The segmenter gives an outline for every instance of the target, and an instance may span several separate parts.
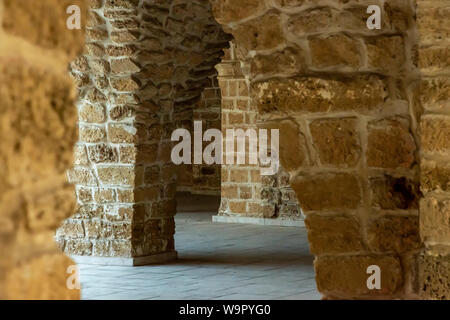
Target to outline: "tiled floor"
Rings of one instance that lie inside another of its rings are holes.
[[[321,299],[314,282],[313,259],[309,254],[305,228],[213,223],[211,219],[212,213],[178,213],[176,220],[177,229],[176,240],[176,247],[179,254],[179,260],[171,264],[140,267],[120,267],[79,265],[83,299],[182,299],[234,299],[238,300],[259,299]]]

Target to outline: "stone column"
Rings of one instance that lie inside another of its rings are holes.
[[[448,18],[450,14],[450,1],[428,1],[418,0],[417,21],[420,39],[419,50],[419,65],[422,75],[422,79],[418,88],[417,99],[423,109],[423,114],[420,121],[421,133],[421,189],[424,195],[420,204],[420,234],[425,246],[419,260],[419,287],[422,297],[432,299],[450,299],[450,115],[450,66],[449,59],[450,55],[449,46],[450,26]]]
[[[287,1],[281,0],[261,1],[215,0],[214,13],[227,32],[232,33],[245,63],[250,63],[250,81],[251,107],[258,109],[259,125],[280,128],[280,151],[281,163],[291,176],[290,181],[305,215],[311,250],[316,257],[315,266],[318,288],[326,298],[369,298],[416,297],[417,290],[413,285],[415,278],[415,256],[420,248],[418,217],[418,155],[417,112],[411,100],[413,82],[417,77],[415,62],[414,1]],[[382,29],[372,31],[366,26],[368,5],[379,5],[382,16]],[[377,264],[382,271],[381,290],[372,290],[367,287],[367,267]]]
[[[271,219],[271,224],[285,223],[291,225],[304,225],[300,207],[295,194],[289,184],[290,178],[284,168],[280,167],[278,172],[273,175],[262,176],[259,165],[249,165],[248,156],[244,165],[229,165],[224,163],[222,167],[221,195],[222,199],[218,217],[213,217],[216,221],[265,223],[266,219]],[[266,122],[259,126],[258,109],[251,103],[251,97],[249,83],[249,65],[241,61],[236,45],[232,43],[223,60],[217,67],[219,71],[219,83],[222,95],[222,133],[225,138],[227,129],[254,129],[258,135],[258,129],[267,129],[270,136],[270,128],[276,129],[280,126],[276,123],[271,124]],[[246,151],[249,151],[247,139]]]
[[[175,259],[174,241],[176,204],[174,199],[176,187],[176,171],[170,159],[172,145],[171,138],[172,131],[182,124],[184,112],[192,113],[192,105],[196,103],[209,77],[215,73],[214,67],[220,60],[229,39],[212,17],[209,2],[134,0],[92,0],[90,5],[85,54],[72,63],[72,73],[79,87],[79,141],[75,147],[75,167],[68,173],[70,182],[75,184],[79,208],[76,214],[66,221],[57,232],[57,240],[66,254],[73,256],[77,262],[138,265]]]

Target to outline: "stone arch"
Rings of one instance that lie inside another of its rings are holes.
[[[421,111],[413,98],[419,77],[416,67],[415,1],[376,1],[383,11],[382,30],[371,31],[366,27],[367,6],[376,4],[372,1],[247,1],[212,1],[216,18],[235,39],[243,60],[249,63],[252,103],[259,111],[258,125],[262,127],[280,127],[280,145],[281,163],[291,174],[291,184],[305,213],[311,251],[316,256],[315,267],[318,288],[325,298],[377,298],[417,297],[419,293],[416,270],[422,246],[419,234],[419,140],[418,123]],[[381,290],[370,290],[366,285],[367,267],[374,264],[379,265],[383,271]]]
[[[434,298],[448,297],[448,289],[436,280],[437,275],[448,276],[447,232],[443,239],[424,227],[432,225],[432,213],[447,205],[440,192],[438,199],[433,198],[436,184],[430,189],[423,189],[431,202],[422,202],[424,222],[421,226],[428,251],[424,251],[419,232],[419,151],[421,146],[418,126],[422,110],[417,103],[420,77],[417,67],[416,1],[375,1],[383,9],[382,30],[368,30],[365,24],[367,5],[374,1],[343,1],[273,0],[262,1],[210,0],[214,15],[226,32],[233,35],[242,61],[249,66],[250,102],[259,112],[258,126],[281,128],[280,152],[282,165],[290,174],[292,186],[305,212],[311,250],[316,257],[315,265],[318,287],[325,298],[415,298],[422,294]],[[174,258],[173,231],[175,170],[169,161],[170,146],[168,134],[176,121],[171,116],[183,114],[201,93],[203,79],[212,71],[229,39],[208,13],[207,24],[217,37],[209,45],[188,32],[175,14],[187,18],[210,10],[208,1],[168,1],[96,0],[91,2],[91,17],[87,33],[87,54],[73,63],[73,72],[79,84],[81,100],[91,101],[80,105],[80,143],[76,147],[75,167],[68,176],[76,186],[81,209],[58,230],[57,239],[66,254],[129,258],[127,263],[138,264]],[[381,289],[374,291],[366,288],[367,266],[378,264],[383,272]],[[430,115],[421,121],[422,131],[431,130],[433,120],[446,128],[446,119]],[[178,63],[189,66],[185,77],[177,79],[184,73],[169,69]],[[424,136],[422,143],[430,148],[430,158],[436,149],[448,148],[431,144]],[[203,21],[192,20],[192,30],[207,30]],[[438,164],[431,168],[423,179],[435,180]],[[159,67],[152,71],[148,67],[155,64]],[[144,124],[154,123],[150,131]]]
[[[72,72],[79,88],[79,141],[75,148],[75,167],[68,173],[70,182],[75,184],[79,206],[77,213],[65,222],[57,233],[57,240],[62,248],[68,255],[82,257],[93,256],[103,263],[125,263],[134,265],[173,259],[176,255],[173,238],[174,226],[176,178],[176,169],[170,158],[172,144],[171,135],[175,128],[191,125],[192,105],[198,100],[209,76],[216,72],[215,67],[221,58],[230,38],[215,21],[208,1],[169,1],[101,0],[91,2],[87,27],[86,53],[72,63]]]

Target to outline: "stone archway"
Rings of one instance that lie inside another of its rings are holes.
[[[280,0],[262,1],[212,0],[213,14],[226,32],[233,35],[243,61],[249,64],[251,104],[259,111],[259,127],[281,127],[281,163],[291,176],[291,183],[305,212],[311,249],[316,256],[315,267],[318,287],[325,298],[417,298],[420,294],[429,298],[448,298],[448,286],[438,282],[437,277],[448,278],[448,225],[440,215],[446,212],[446,187],[442,186],[442,153],[438,162],[422,170],[422,191],[429,194],[422,203],[420,234],[419,229],[419,163],[420,139],[418,127],[422,110],[417,103],[417,84],[420,80],[417,59],[416,7],[414,1],[375,1],[383,9],[382,30],[367,30],[367,6],[374,1],[336,1]],[[131,265],[174,258],[174,169],[170,162],[170,131],[176,125],[175,116],[186,111],[201,94],[202,82],[212,71],[229,39],[212,19],[208,1],[166,1],[98,0],[92,2],[86,54],[73,64],[80,88],[80,143],[76,148],[76,166],[68,176],[76,184],[80,210],[59,229],[57,237],[64,251],[70,255],[128,258]],[[436,145],[435,128],[447,128],[447,118],[433,114],[422,118],[422,143],[433,158],[435,151],[448,152],[446,145]],[[367,267],[377,264],[382,270],[381,290],[371,290],[366,285]],[[427,15],[444,19],[444,15],[424,6],[421,23],[425,33],[438,27],[428,24]],[[440,45],[438,38],[424,44],[422,67],[429,63],[434,51],[426,51],[429,45]],[[443,233],[435,234],[429,229],[437,222]],[[423,253],[421,235],[428,249]],[[144,126],[153,123],[149,131]],[[423,160],[422,167],[431,163]]]
[[[87,34],[86,53],[72,64],[72,72],[78,81],[79,93],[79,142],[75,148],[75,167],[69,173],[69,179],[76,187],[79,206],[78,212],[64,223],[57,233],[57,240],[66,254],[80,257],[96,257],[100,263],[144,264],[169,260],[176,257],[173,238],[175,206],[176,170],[170,158],[172,144],[170,140],[172,131],[192,120],[192,106],[199,98],[209,76],[216,72],[214,68],[223,54],[222,49],[228,46],[229,37],[224,33],[212,16],[209,2],[171,1],[122,1],[109,0],[91,2]]]

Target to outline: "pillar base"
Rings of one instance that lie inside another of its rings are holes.
[[[92,265],[115,266],[141,266],[155,264],[162,264],[167,262],[172,261],[177,259],[177,251],[162,253],[148,256],[136,257],[131,257],[127,258],[123,257],[106,257],[84,256],[70,256],[71,259],[78,264],[85,265]]]
[[[213,215],[212,218],[212,222],[225,223],[249,224],[264,225],[278,226],[295,227],[305,227],[304,219],[298,220],[291,220],[277,219],[259,218],[253,217],[233,216],[217,215]]]

